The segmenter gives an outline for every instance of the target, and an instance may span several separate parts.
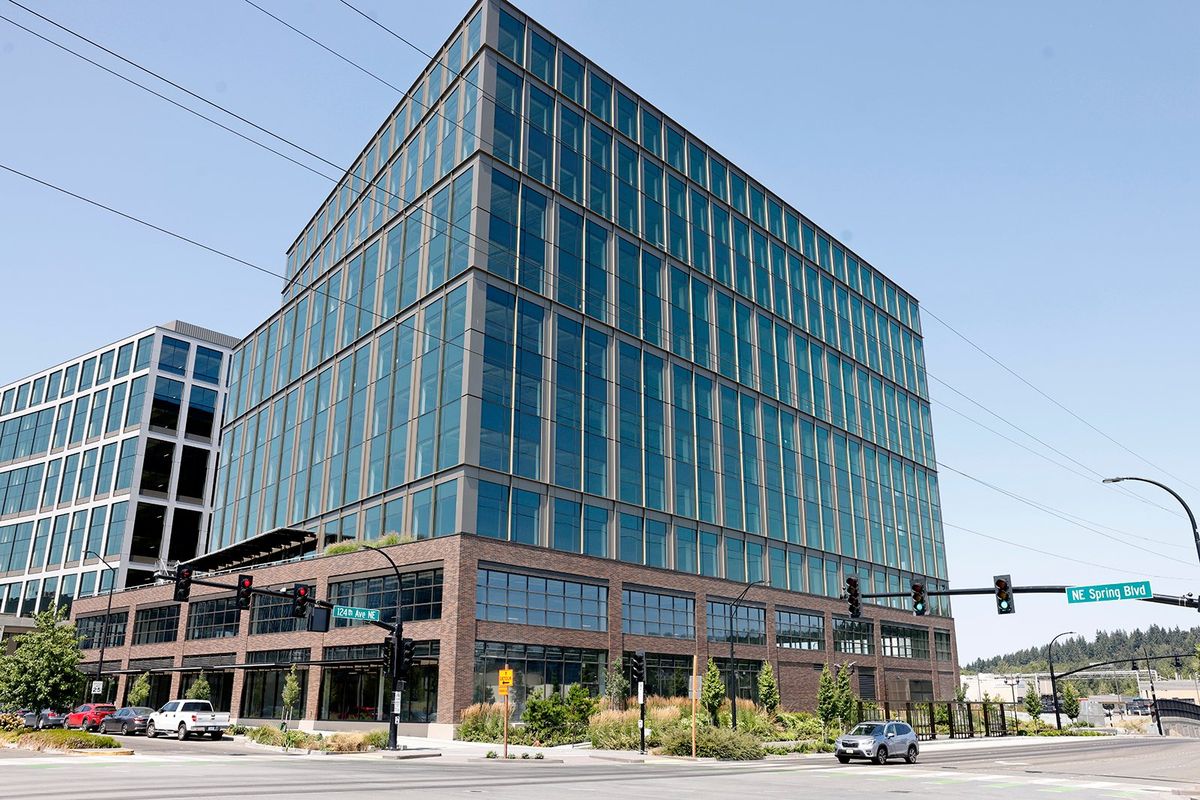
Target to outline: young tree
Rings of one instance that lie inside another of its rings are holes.
[[[703,707],[708,713],[714,726],[719,725],[718,713],[727,693],[726,687],[715,660],[710,658],[703,678],[700,702]]]
[[[202,670],[197,679],[189,688],[185,695],[185,699],[202,700],[211,700],[211,688]]]
[[[962,703],[966,701],[967,684],[963,683],[956,690],[956,702]]]
[[[66,710],[73,706],[81,694],[86,677],[77,669],[81,658],[78,633],[73,623],[62,624],[68,614],[65,608],[58,607],[36,615],[34,629],[15,638],[17,650],[6,656],[0,657],[0,705],[40,710],[47,708]]]
[[[837,715],[843,727],[848,727],[853,720],[856,701],[851,680],[851,673],[849,664],[842,664],[838,670],[835,681],[835,700]]]
[[[1029,682],[1024,700],[1025,710],[1028,715],[1036,721],[1039,720],[1043,710],[1042,700],[1037,685],[1037,680]]]
[[[1080,697],[1078,691],[1073,683],[1067,682],[1062,689],[1062,711],[1069,717],[1074,720],[1079,716],[1080,710]]]
[[[282,701],[285,713],[284,720],[285,726],[291,720],[293,712],[300,699],[302,689],[298,674],[297,668],[294,663],[287,674],[282,692]]]
[[[128,691],[127,700],[129,705],[134,706],[145,706],[149,699],[150,693],[150,677],[148,672],[140,675],[133,683]]]
[[[820,674],[817,696],[817,716],[822,722],[824,734],[828,736],[828,728],[838,716],[837,690],[833,676],[827,663]]]
[[[609,664],[606,676],[605,694],[610,708],[624,710],[630,689],[629,681],[625,677],[623,669],[623,659],[619,658]]]
[[[773,672],[773,668],[769,661],[764,661],[758,677],[759,702],[769,714],[774,715],[780,704],[780,694],[778,684]]]

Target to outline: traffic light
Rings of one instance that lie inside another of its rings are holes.
[[[383,672],[384,676],[390,676],[394,675],[394,671],[395,641],[393,636],[389,636],[384,640],[382,649],[383,661]]]
[[[918,616],[924,616],[927,612],[928,608],[924,583],[919,583],[915,582],[911,584],[911,590],[914,614]]]
[[[994,576],[995,593],[995,597],[998,614],[1010,614],[1015,612],[1015,606],[1010,575]]]
[[[849,615],[853,618],[857,618],[861,617],[861,596],[859,578],[852,575],[848,575],[845,580],[845,596],[848,603]]]
[[[308,615],[309,608],[312,602],[313,588],[311,585],[297,583],[293,585],[292,592],[292,600],[291,617],[296,618],[304,618]]]
[[[181,564],[176,567],[174,594],[174,598],[175,602],[188,602],[192,584],[193,571],[192,567]]]
[[[239,610],[250,610],[252,606],[253,595],[252,591],[253,579],[252,575],[240,575],[238,579],[237,592],[237,606]]]
[[[631,661],[631,684],[635,686],[640,683],[644,683],[646,674],[645,661],[645,655],[643,651],[639,651],[632,656]]]
[[[409,673],[413,665],[415,650],[415,643],[413,639],[407,638],[400,639],[399,658],[399,673],[405,675]]]

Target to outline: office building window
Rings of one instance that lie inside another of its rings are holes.
[[[622,593],[622,611],[623,631],[627,634],[665,637],[691,640],[695,638],[695,600],[691,597],[655,593],[639,590],[625,589]]]
[[[890,623],[885,622],[880,625],[880,643],[882,655],[898,658],[917,659],[929,659],[930,655],[929,646],[929,633],[928,629]]]
[[[707,604],[707,640],[715,642],[729,642],[732,636],[735,643],[752,644],[766,644],[765,609],[761,607],[739,605],[734,613],[732,635],[730,628],[730,604],[710,601]]]
[[[151,608],[139,609],[135,615],[134,634],[133,645],[166,643],[177,641],[181,605],[175,604]]]
[[[833,635],[834,643],[834,648],[836,652],[860,655],[874,655],[874,624],[865,620],[834,617],[834,627]]]
[[[339,605],[378,609],[384,622],[395,622],[398,601],[401,609],[401,621],[441,619],[442,609],[443,570],[439,568],[402,573],[399,596],[397,598],[397,581],[394,574],[334,583],[330,585],[331,601]],[[363,625],[365,623],[337,618],[334,622],[335,627],[350,627]]]
[[[81,639],[80,648],[86,650],[100,647],[105,628],[105,614],[81,617],[76,620],[76,630]],[[119,611],[107,616],[107,637],[106,647],[119,647],[124,645],[128,618],[128,611]]]
[[[186,638],[190,640],[235,637],[239,634],[239,616],[235,597],[192,602],[189,607]]]
[[[813,612],[797,612],[776,610],[776,645],[783,648],[807,650],[823,650],[825,632],[824,615]]]
[[[485,569],[480,569],[477,581],[476,618],[480,620],[583,630],[607,631],[608,587],[587,583]]]

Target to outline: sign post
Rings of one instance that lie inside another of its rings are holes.
[[[1149,580],[1071,587],[1067,587],[1066,592],[1067,599],[1069,604],[1125,600],[1142,600],[1154,597]]]
[[[508,759],[508,729],[509,707],[509,690],[513,683],[513,670],[506,664],[504,668],[499,671],[499,685],[498,690],[503,699],[503,758]]]
[[[692,685],[692,712],[691,727],[692,749],[692,757],[696,759],[697,751],[697,706],[701,688],[700,677],[698,670],[698,655],[693,655],[693,662]]]

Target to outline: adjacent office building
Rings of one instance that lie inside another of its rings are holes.
[[[652,693],[685,692],[694,655],[734,670],[741,693],[753,696],[758,665],[769,659],[780,676],[785,706],[810,706],[822,665],[853,662],[861,695],[898,700],[950,697],[958,683],[950,605],[935,598],[929,617],[914,618],[900,598],[851,620],[839,596],[846,574],[860,575],[864,592],[903,592],[916,579],[932,590],[946,585],[946,569],[918,305],[910,295],[700,138],[512,5],[486,0],[472,8],[292,243],[281,307],[234,349],[209,550],[195,565],[208,570],[261,570],[258,585],[312,581],[320,597],[404,616],[406,634],[420,640],[419,706],[402,709],[406,721],[447,725],[468,704],[496,697],[497,669],[507,662],[517,671],[514,700],[580,683],[599,692],[608,666],[634,650],[648,653]],[[200,668],[227,674],[230,709],[248,718],[269,716],[283,672],[293,662],[307,670],[305,717],[317,724],[383,719],[391,706],[379,678],[381,632],[352,623],[323,635],[302,631],[269,602],[238,620],[228,591],[197,590],[192,605],[150,644],[151,616],[170,604],[169,586],[123,594],[122,612],[147,621],[113,651],[116,671],[158,670],[171,691]],[[374,539],[393,532],[416,540],[388,549],[405,571],[400,586],[382,558],[370,551],[266,566],[346,540]],[[734,614],[733,599],[754,583]]]
[[[177,320],[140,332],[0,388],[0,624],[8,636],[30,627],[34,613],[119,588],[149,583],[158,564],[191,559],[201,552],[211,510],[211,494],[229,354],[237,339]],[[84,625],[85,645],[95,640],[94,632]]]

